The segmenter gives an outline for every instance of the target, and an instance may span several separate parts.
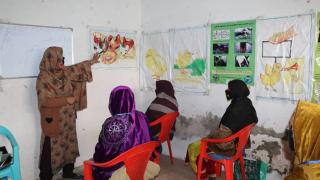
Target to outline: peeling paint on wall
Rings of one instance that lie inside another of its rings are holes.
[[[176,130],[175,137],[179,139],[184,140],[190,139],[193,137],[203,137],[209,134],[210,130],[214,129],[219,126],[218,125],[221,119],[217,117],[219,116],[213,115],[210,111],[203,116],[198,115],[193,117],[188,117],[181,115],[179,117],[177,121],[176,122]]]
[[[271,168],[268,170],[278,172],[281,176],[286,175],[290,167],[290,161],[287,157],[285,152],[287,151],[284,146],[281,139],[284,135],[284,133],[278,133],[273,129],[269,128],[265,128],[261,126],[257,126],[252,130],[251,139],[251,149],[248,151],[255,159],[259,159],[269,164]],[[209,134],[212,129],[216,129],[219,125],[220,119],[217,115],[213,115],[211,112],[207,112],[204,116],[199,115],[188,117],[180,115],[176,123],[176,129],[175,138],[179,139],[183,141],[190,140],[195,137],[203,137]]]

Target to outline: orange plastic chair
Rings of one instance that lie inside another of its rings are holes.
[[[131,180],[143,180],[144,178],[144,173],[146,169],[148,161],[149,161],[151,154],[154,150],[159,144],[159,142],[155,141],[151,141],[146,143],[138,145],[132,148],[121,154],[112,160],[102,163],[97,163],[91,160],[84,161],[84,179],[87,180],[93,180],[92,173],[92,166],[101,167],[111,167],[123,161],[126,168],[127,175],[129,176]]]
[[[202,163],[204,159],[212,160],[215,166],[215,171],[218,177],[219,176],[221,175],[221,165],[224,165],[225,168],[226,180],[233,180],[234,161],[238,160],[239,159],[240,160],[240,164],[242,176],[242,180],[246,179],[245,175],[245,171],[243,155],[243,151],[246,144],[250,135],[251,129],[255,126],[255,122],[245,127],[236,133],[226,138],[222,139],[213,139],[205,138],[201,139],[201,145],[199,159],[197,165],[197,180],[200,180],[201,175]],[[236,147],[236,152],[232,157],[216,154],[218,153],[207,153],[206,151],[207,147],[207,143],[222,143],[231,141],[235,140],[238,139],[238,141]]]
[[[176,119],[179,115],[179,112],[172,112],[167,114],[166,114],[149,124],[151,126],[149,127],[154,126],[161,123],[161,127],[160,134],[158,139],[161,143],[165,141],[167,141],[169,152],[171,164],[173,164],[173,159],[171,147],[170,140],[170,131],[172,128]],[[159,164],[159,156],[157,152],[155,151],[156,156],[155,161],[155,162]]]

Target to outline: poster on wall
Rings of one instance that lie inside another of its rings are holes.
[[[316,43],[314,67],[313,81],[313,83],[312,102],[319,103],[320,103],[320,12],[318,12],[317,17],[316,35],[317,42]]]
[[[312,50],[312,41],[311,37],[312,31],[312,20],[313,16],[310,14],[302,15],[288,17],[257,20],[257,43],[256,88],[256,93],[257,97],[287,99],[292,100],[307,99],[310,92],[310,85]]]
[[[136,37],[137,33],[132,31],[133,32],[128,32],[112,30],[108,30],[103,28],[90,28],[90,54],[98,53],[100,56],[99,63],[95,64],[94,67],[111,68],[135,68],[137,65],[136,50],[137,44]]]
[[[143,88],[155,89],[155,84],[156,80],[169,80],[169,74],[170,70],[169,66],[170,52],[169,36],[169,32],[155,32],[151,33],[142,33],[143,41],[140,56],[140,87]]]
[[[174,30],[172,33],[172,59],[171,63],[172,69],[172,81],[174,86],[177,91],[184,91],[198,93],[208,93],[208,89],[209,80],[207,66],[208,63],[207,58],[207,27],[203,26],[201,27],[197,27],[182,29]]]
[[[246,21],[212,24],[211,25],[210,50],[210,82],[212,83],[225,84],[229,81],[233,79],[241,79],[249,85],[254,85],[255,59],[255,40],[256,24],[255,20],[250,20]]]

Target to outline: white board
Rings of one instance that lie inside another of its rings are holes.
[[[63,48],[63,54],[65,58],[65,64],[69,65],[73,64],[72,37],[72,29],[68,28],[45,27],[41,26],[18,25],[12,24],[0,24],[0,75],[4,78],[9,78],[28,77],[37,76],[39,72],[39,65],[43,55],[45,49],[51,46],[58,46]]]

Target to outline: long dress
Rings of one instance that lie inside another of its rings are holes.
[[[57,77],[54,71],[56,65],[59,58],[62,58],[62,49],[58,47],[52,47],[47,49],[40,64],[40,72],[37,79],[36,87],[38,98],[38,105],[41,116],[41,124],[42,130],[40,147],[41,157],[45,153],[43,148],[44,143],[47,142],[49,146],[49,149],[45,149],[45,151],[50,151],[51,170],[54,174],[60,170],[66,164],[74,163],[79,154],[78,143],[76,131],[76,111],[84,109],[86,106],[86,82],[92,81],[91,66],[90,61],[85,61],[65,68],[61,77]],[[67,103],[66,98],[72,96],[76,98],[75,104],[71,105]],[[42,162],[43,164],[50,163],[48,162]],[[41,162],[40,162],[39,166],[41,166]],[[50,141],[45,141],[46,139]]]

